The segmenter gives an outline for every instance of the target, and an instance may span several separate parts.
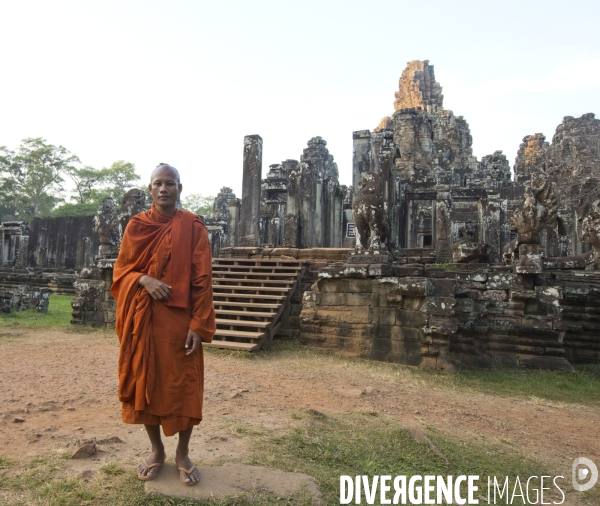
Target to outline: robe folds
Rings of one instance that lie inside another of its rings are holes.
[[[161,424],[167,437],[199,423],[202,418],[202,407],[204,384],[204,369],[202,347],[190,357],[186,355],[185,345],[189,328],[197,333],[204,342],[211,342],[216,329],[212,289],[212,265],[211,250],[206,229],[199,217],[187,211],[177,210],[173,217],[161,215],[153,205],[151,210],[132,217],[126,228],[114,268],[111,292],[117,303],[116,330],[120,344],[118,368],[119,380],[119,398],[122,403],[122,416],[125,423]],[[169,302],[154,300],[138,282],[142,275],[151,276],[171,286]]]

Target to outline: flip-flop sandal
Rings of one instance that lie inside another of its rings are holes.
[[[188,471],[186,469],[182,467],[178,467],[178,470],[187,474],[189,479],[191,474],[196,468],[197,467],[193,464]],[[181,473],[179,476],[181,484],[188,486],[194,486],[196,485],[200,482],[198,481],[195,482],[190,480],[189,482],[185,482],[182,478]]]
[[[148,464],[147,460],[143,457],[142,462],[148,471],[153,468],[156,467],[160,468],[163,464],[163,462],[159,462],[151,464]],[[157,477],[158,473],[158,471],[154,476],[143,475],[139,473],[137,474],[138,478],[139,479],[143,481],[149,481],[153,480]]]

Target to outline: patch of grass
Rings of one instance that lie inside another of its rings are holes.
[[[443,378],[457,388],[468,388],[488,394],[528,398],[539,404],[549,404],[559,408],[561,403],[571,403],[596,406],[600,405],[600,365],[576,366],[574,372],[514,369],[482,370],[461,369],[457,374],[449,378]]]
[[[479,491],[484,497],[487,493],[487,476],[494,476],[503,480],[508,475],[512,484],[517,476],[526,477],[548,473],[540,463],[525,457],[510,447],[497,447],[478,442],[461,443],[438,432],[429,435],[438,452],[434,451],[427,443],[416,441],[408,430],[389,417],[374,417],[369,413],[354,413],[349,415],[330,414],[322,419],[312,417],[300,426],[291,429],[291,434],[281,437],[260,439],[251,463],[296,472],[302,472],[314,477],[320,486],[326,504],[338,504],[340,495],[340,476],[377,475],[404,476],[425,475],[441,475],[445,476],[480,475]],[[520,504],[517,498],[513,504]]]
[[[370,378],[384,379],[393,383],[428,388],[448,389],[465,392],[477,392],[491,395],[510,396],[530,400],[536,403],[550,405],[560,408],[564,404],[578,404],[592,406],[600,406],[600,364],[576,366],[574,372],[509,368],[491,370],[482,370],[463,368],[453,375],[419,368],[337,355],[330,352],[315,350],[300,344],[297,339],[274,340],[273,350],[256,352],[256,360],[285,362],[287,366],[314,370],[330,368],[353,369],[367,382]]]
[[[109,461],[100,466],[100,471],[106,474],[111,476],[115,476],[121,474],[125,471],[123,466],[120,462],[114,461]]]
[[[5,469],[9,468],[14,464],[14,460],[8,457],[6,457],[0,456],[0,469]]]
[[[96,479],[87,481],[67,475],[64,461],[54,455],[43,458],[39,458],[24,464],[18,464],[11,475],[0,481],[0,504],[15,506],[78,506],[83,505],[104,506],[108,504],[115,506],[242,506],[309,505],[308,499],[302,494],[283,500],[268,491],[257,489],[246,495],[231,497],[225,500],[198,500],[145,494],[144,483],[137,479],[133,466],[118,473],[113,472],[120,464],[105,464]],[[109,474],[104,471],[111,468]]]
[[[49,301],[48,313],[40,313],[35,310],[27,310],[19,312],[13,312],[9,314],[0,316],[0,327],[35,327],[54,328],[69,327],[71,318],[72,309],[70,303],[73,298],[71,295],[59,295],[51,294]]]

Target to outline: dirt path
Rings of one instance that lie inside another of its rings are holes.
[[[396,379],[372,372],[367,366],[340,360],[307,360],[291,354],[267,360],[250,360],[233,356],[206,354],[205,420],[193,436],[192,457],[207,465],[224,458],[234,458],[245,451],[246,439],[235,437],[239,424],[264,427],[275,432],[286,430],[290,422],[290,410],[311,408],[325,412],[350,412],[358,410],[372,410],[393,416],[409,426],[432,426],[462,438],[481,437],[488,441],[508,443],[547,463],[553,472],[569,477],[572,459],[583,456],[600,462],[600,444],[597,432],[600,422],[600,409],[572,406],[551,406],[527,401],[431,388],[407,376]],[[0,455],[21,459],[51,451],[70,452],[75,451],[77,439],[98,438],[100,451],[93,460],[68,461],[74,471],[92,470],[106,460],[134,461],[149,448],[142,428],[122,424],[117,396],[116,364],[118,351],[116,339],[107,334],[1,329],[0,337]],[[176,442],[171,438],[166,449],[172,453]],[[24,423],[14,423],[15,417],[24,418]],[[110,441],[116,435],[123,443]]]

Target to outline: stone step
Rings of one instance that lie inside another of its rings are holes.
[[[260,328],[265,328],[269,326],[272,322],[267,322],[261,321],[263,322],[256,321],[240,320],[222,319],[216,318],[216,325],[235,326],[253,327]]]
[[[276,270],[288,272],[299,271],[302,269],[302,265],[298,263],[285,265],[272,265],[254,264],[238,265],[216,264],[213,260],[213,268],[222,270],[241,269],[254,270],[259,271],[272,270]]]
[[[218,279],[229,279],[227,278],[221,278],[220,276],[243,276],[264,277],[268,278],[275,277],[280,277],[290,279],[296,279],[296,273],[291,271],[287,273],[275,272],[262,272],[240,271],[223,271],[213,270],[213,280],[217,274],[219,277]]]
[[[250,291],[273,292],[286,292],[290,289],[287,287],[266,287],[256,286],[234,285],[213,285],[213,292],[216,290],[220,291],[235,290]]]
[[[213,293],[213,297],[228,298],[226,297],[233,298],[260,299],[265,299],[280,300],[288,298],[284,295],[275,295],[253,294],[227,293]],[[214,303],[219,302],[214,300],[213,300]]]
[[[273,304],[265,303],[240,302],[218,301],[214,300],[212,304],[216,306],[231,307],[243,307],[247,308],[268,309],[277,309],[282,305],[274,303]]]
[[[283,284],[290,285],[294,283],[296,279],[288,279],[275,280],[255,279],[233,278],[227,278],[213,277],[213,286],[220,285],[224,282],[243,283],[255,283],[278,284]]]
[[[270,312],[248,311],[240,311],[230,310],[216,309],[215,311],[217,316],[221,315],[232,316],[246,316],[250,317],[271,318],[277,314],[274,312]]]
[[[228,349],[244,351],[254,351],[259,349],[260,345],[259,343],[251,343],[230,341],[216,340],[211,343],[203,343],[203,347],[208,347],[224,349]]]
[[[242,338],[258,340],[264,337],[266,332],[262,331],[243,331],[223,329],[217,329],[214,336],[222,340],[223,337]]]

